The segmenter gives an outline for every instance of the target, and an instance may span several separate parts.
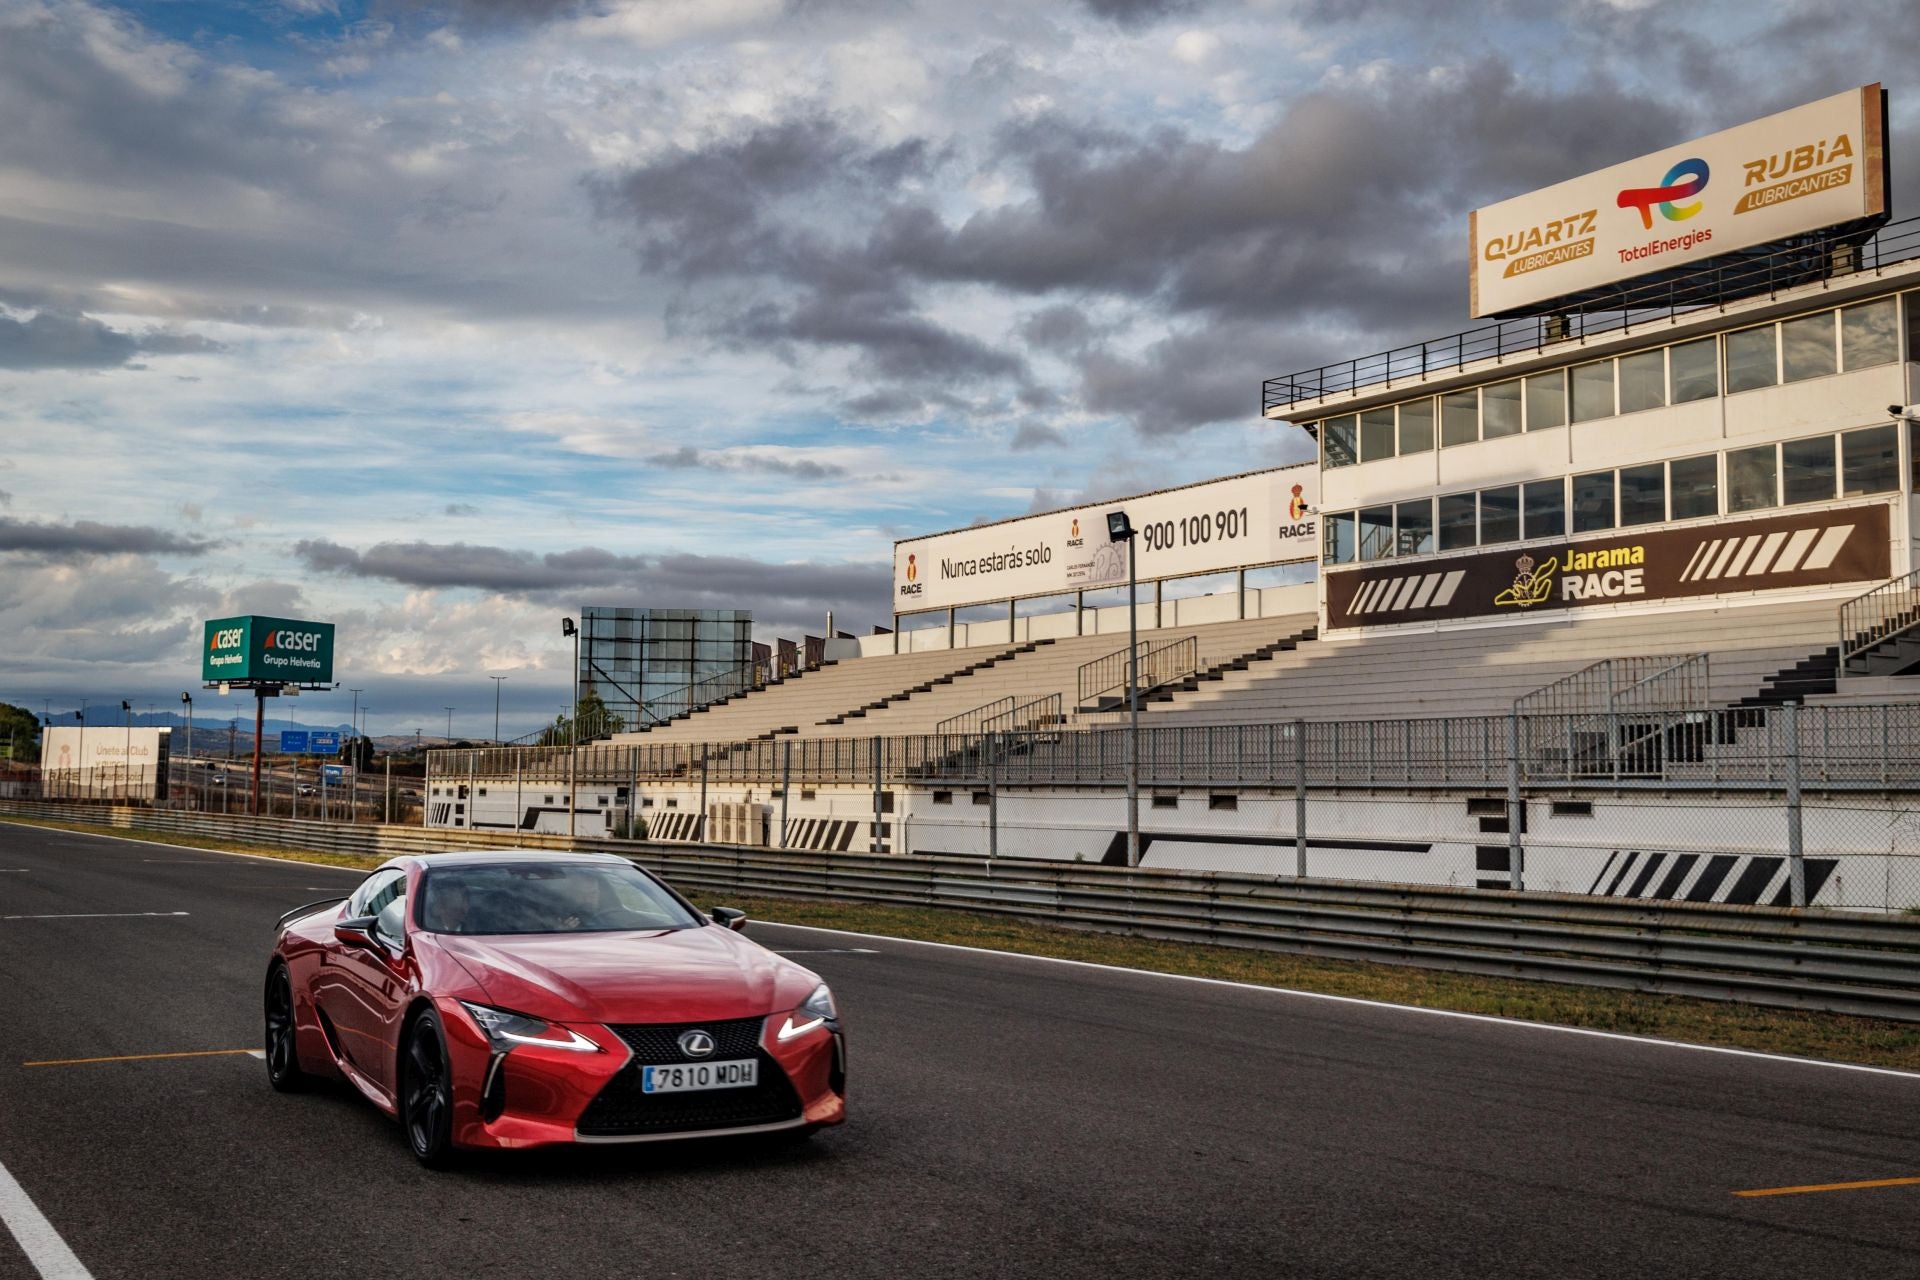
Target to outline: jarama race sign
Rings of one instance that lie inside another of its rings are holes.
[[[1328,630],[1409,622],[1542,614],[1580,608],[1884,580],[1891,574],[1890,509],[1885,502],[1786,515],[1719,521],[1687,528],[1535,541],[1493,551],[1407,563],[1387,561],[1366,568],[1329,570],[1326,575],[1326,613]]]
[[[248,615],[205,622],[201,650],[203,680],[210,682],[256,682],[298,684],[325,684],[333,682],[334,624]]]
[[[1810,232],[1885,215],[1888,208],[1884,91],[1874,83],[1483,208],[1470,215],[1472,315],[1497,316],[1606,285]]]
[[[1105,503],[1025,517],[895,543],[894,610],[897,614],[1124,585],[1127,580],[1127,547],[1108,540],[1105,513],[1124,508],[1137,532],[1137,573],[1142,582],[1318,557],[1318,465],[1302,464],[1169,489]]]

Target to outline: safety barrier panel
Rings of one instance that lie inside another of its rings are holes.
[[[633,842],[221,817],[129,808],[0,801],[0,814],[214,838],[257,846],[381,856],[463,847],[529,847],[610,852],[633,857],[691,894],[815,898],[953,908],[1146,937],[1889,1018],[1920,1022],[1920,920],[1901,917],[1520,893],[1506,893],[1017,860],[812,853],[739,847],[654,845]]]

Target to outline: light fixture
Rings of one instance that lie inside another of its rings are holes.
[[[1136,532],[1131,525],[1125,510],[1118,510],[1107,513],[1106,519],[1110,542],[1122,542],[1132,539]]]

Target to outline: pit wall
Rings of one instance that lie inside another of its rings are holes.
[[[1295,843],[1296,800],[1292,792],[1147,788],[1140,799],[1143,866],[1485,889],[1514,888],[1505,794],[1498,789],[1380,792],[1315,790],[1307,796],[1305,866]],[[721,843],[844,852],[1115,862],[1125,858],[1126,804],[1121,791],[891,787],[884,791],[877,840],[872,789],[843,786],[795,787],[783,810],[777,787],[709,785],[703,801],[699,786],[642,786],[638,813],[652,841]],[[1791,820],[1783,796],[1765,793],[1531,793],[1524,798],[1520,884],[1527,890],[1654,900],[1786,905]],[[1920,910],[1920,797],[1898,794],[1809,796],[1800,811],[1808,901],[1815,906],[1884,911]],[[564,791],[522,794],[518,810],[512,787],[478,779],[465,799],[454,798],[464,781],[429,799],[428,825],[563,834],[568,830]],[[575,830],[584,837],[625,832],[626,785],[581,783]]]

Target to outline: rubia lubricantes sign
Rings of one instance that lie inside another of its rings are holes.
[[[1522,543],[1499,550],[1433,560],[1386,562],[1364,568],[1331,570],[1325,575],[1328,629],[1482,617],[1518,617],[1592,607],[1882,580],[1891,575],[1889,506],[1878,503],[1754,519],[1722,521],[1688,528]]]
[[[1811,232],[1881,217],[1888,211],[1884,91],[1875,83],[1479,209],[1470,216],[1472,315],[1499,316],[1618,282]]]
[[[1214,573],[1244,567],[1318,558],[1319,472],[1315,464],[1300,464],[1148,493],[1101,504],[1012,519],[895,543],[894,612],[901,614],[1019,598],[1123,587],[1128,582],[1127,545],[1109,541],[1105,514],[1124,509],[1136,532],[1137,575],[1141,582]]]
[[[215,682],[332,684],[335,624],[247,615],[205,622],[201,647],[203,681]]]

